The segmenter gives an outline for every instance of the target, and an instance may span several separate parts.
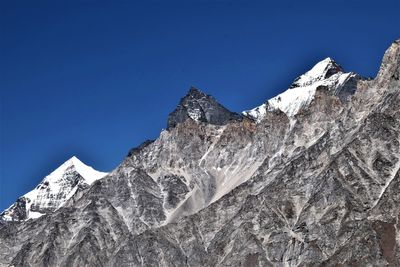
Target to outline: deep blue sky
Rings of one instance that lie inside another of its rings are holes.
[[[192,84],[212,95],[232,111],[240,111],[254,107],[287,88],[294,78],[307,70],[318,61],[328,56],[332,57],[347,70],[356,71],[365,76],[375,76],[383,53],[393,40],[400,37],[399,9],[400,1],[227,1],[56,1],[0,1],[0,79],[1,101],[0,210],[4,209],[18,197],[31,189],[46,175],[73,155],[99,170],[109,171],[118,165],[130,149],[147,139],[154,139],[165,126],[167,117]]]

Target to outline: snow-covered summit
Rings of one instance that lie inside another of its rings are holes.
[[[356,74],[351,72],[347,73],[332,59],[329,57],[317,63],[314,67],[304,74],[295,79],[289,89],[267,101],[263,104],[251,110],[244,111],[243,114],[252,118],[259,122],[262,120],[267,110],[281,110],[289,117],[293,117],[298,113],[300,109],[310,104],[314,97],[317,87],[322,86],[327,86],[334,94],[339,96],[343,100],[353,93],[354,93],[355,83],[360,77]]]
[[[104,177],[107,173],[97,171],[81,162],[76,156],[72,157],[43,179],[36,188],[21,197],[0,215],[0,219],[11,221],[18,221],[37,218],[44,214],[55,210],[59,208],[76,193],[78,189],[89,185],[95,181]]]
[[[311,69],[304,74],[297,78],[289,88],[304,87],[310,85],[314,83],[328,78],[337,73],[344,72],[340,65],[339,65],[331,58],[329,57],[319,62]]]
[[[75,170],[83,177],[88,184],[92,184],[95,181],[103,177],[109,173],[98,171],[80,161],[76,156],[73,156],[56,170],[51,175],[63,166],[74,166]]]

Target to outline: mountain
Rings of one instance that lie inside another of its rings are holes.
[[[107,173],[95,171],[94,169],[82,163],[79,159],[74,156],[63,164],[50,174],[43,179],[36,188],[21,197],[7,209],[0,214],[0,220],[11,221],[21,221],[31,219],[35,219],[47,213],[52,212],[59,208],[78,191],[88,187],[95,181],[104,177]]]
[[[371,81],[351,72],[346,73],[339,64],[328,57],[294,81],[288,90],[258,107],[240,114],[227,110],[212,97],[192,87],[168,118],[167,127],[156,140],[147,141],[137,148],[131,149],[121,164],[107,175],[73,194],[64,204],[36,219],[17,221],[0,221],[0,265],[9,266],[398,266],[400,262],[400,196],[400,40],[393,43],[386,52],[377,76]]]
[[[202,92],[198,89],[194,87],[191,87],[188,93],[180,102],[174,111],[169,115],[167,128],[169,129],[186,120],[189,118],[195,121],[199,122],[203,122],[216,125],[222,125],[226,124],[230,120],[240,119],[240,115],[236,113],[232,112],[228,110],[216,101],[213,97]]]
[[[338,96],[341,101],[344,102],[355,92],[357,82],[362,78],[357,73],[345,73],[343,69],[331,58],[327,58],[316,64],[311,70],[310,70],[296,79],[289,88],[288,90],[269,100],[260,106],[248,111],[244,111],[243,114],[253,118],[258,121],[262,120],[267,110],[281,110],[289,117],[293,117],[303,108],[309,106],[315,95],[318,87],[322,86],[326,86],[332,94]]]

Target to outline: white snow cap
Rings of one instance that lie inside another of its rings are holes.
[[[69,166],[73,165],[74,166],[76,171],[83,177],[88,184],[92,184],[95,181],[102,178],[109,173],[105,172],[101,172],[96,170],[91,167],[86,165],[79,160],[76,156],[73,156],[67,161],[62,165],[66,164]]]
[[[86,165],[80,161],[77,157],[73,156],[50,174],[46,176],[40,184],[47,183],[48,185],[47,190],[51,190],[54,195],[57,195],[60,191],[64,189],[61,185],[63,180],[64,175],[71,167],[82,176],[86,183],[90,185],[95,181],[103,177],[109,173],[96,171],[91,167]],[[26,197],[34,201],[37,197],[40,189],[35,188],[35,189],[24,195]]]
[[[77,157],[73,156],[42,180],[36,188],[22,196],[26,199],[25,209],[26,208],[27,219],[34,219],[43,215],[42,213],[31,209],[33,205],[38,209],[55,208],[59,208],[65,204],[65,202],[73,196],[77,190],[80,183],[92,184],[93,182],[102,178],[109,173],[97,171],[81,162]],[[74,171],[78,173],[83,179],[75,185],[68,182],[69,176]],[[12,214],[14,213],[15,203],[3,212],[3,219],[8,220],[13,220]]]
[[[341,69],[332,58],[328,57],[327,58],[319,62],[310,70],[295,80],[295,85],[298,87],[302,87],[310,85],[318,81],[325,79],[329,70],[335,69],[338,73]]]
[[[346,82],[349,77],[353,75],[352,73],[344,73],[341,67],[331,58],[329,57],[319,62],[310,70],[296,79],[289,89],[267,101],[268,105],[265,103],[251,110],[241,112],[242,113],[253,118],[258,122],[262,120],[268,110],[278,109],[284,112],[288,117],[292,117],[297,114],[302,107],[310,104],[314,97],[317,87],[321,85],[332,86],[339,86]]]

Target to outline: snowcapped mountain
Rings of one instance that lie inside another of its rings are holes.
[[[260,106],[250,110],[242,112],[243,114],[252,118],[259,122],[264,118],[266,111],[279,110],[283,111],[288,117],[293,117],[303,108],[307,107],[314,98],[316,91],[319,86],[327,86],[332,93],[337,96],[343,101],[346,101],[348,97],[354,93],[355,86],[357,82],[361,77],[353,72],[345,73],[343,69],[332,59],[328,57],[318,63],[310,70],[296,79],[289,88],[289,89],[264,103]]]
[[[259,107],[241,114],[229,111],[210,96],[192,87],[168,117],[167,126],[156,140],[147,141],[138,147],[131,149],[119,166],[108,174],[96,172],[73,158],[43,180],[36,189],[24,196],[4,213],[9,219],[0,221],[0,266],[256,266],[400,266],[400,221],[400,40],[393,43],[385,53],[378,75],[372,80],[367,80],[354,73],[347,73],[330,58],[323,60],[309,71],[295,80],[288,90],[269,100]]]
[[[79,159],[73,156],[41,181],[33,190],[22,196],[13,204],[7,209],[0,214],[0,219],[7,221],[19,221],[31,219],[35,219],[49,212],[53,212],[59,208],[79,190],[90,185],[95,181],[104,177],[107,173],[97,171],[81,162]]]

